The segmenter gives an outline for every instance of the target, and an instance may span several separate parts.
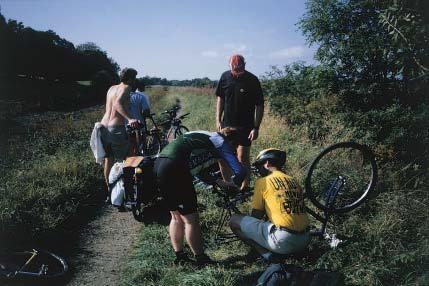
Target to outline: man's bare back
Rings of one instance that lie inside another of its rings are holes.
[[[131,118],[129,114],[129,94],[131,90],[130,86],[121,82],[120,84],[112,86],[107,92],[106,101],[106,111],[101,121],[104,126],[124,126],[126,121],[131,125],[135,124],[136,120]]]

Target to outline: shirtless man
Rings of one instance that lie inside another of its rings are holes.
[[[106,128],[101,128],[101,140],[106,153],[106,157],[104,161],[104,175],[107,186],[109,186],[108,180],[110,171],[115,160],[124,160],[129,150],[129,143],[125,127],[126,120],[133,127],[137,127],[138,122],[130,116],[129,107],[129,96],[132,86],[136,79],[137,71],[130,68],[125,68],[120,75],[120,84],[110,87],[107,93],[106,102],[106,111],[101,121],[102,125]]]

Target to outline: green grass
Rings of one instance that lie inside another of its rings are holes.
[[[101,167],[96,164],[89,146],[89,140],[94,124],[102,118],[104,111],[104,106],[87,111],[79,111],[66,113],[60,112],[48,112],[25,117],[15,120],[3,121],[2,135],[0,139],[0,180],[4,183],[0,184],[0,241],[18,242],[29,241],[47,232],[61,231],[62,226],[71,218],[79,215],[79,207],[83,204],[87,204],[98,196],[103,194],[104,182]],[[154,88],[147,93],[155,104],[158,100],[163,107],[176,99],[165,95],[168,92],[161,88]]]
[[[403,166],[396,166],[389,161],[378,165],[381,170],[378,187],[365,204],[346,215],[333,217],[330,222],[328,232],[334,232],[342,236],[345,242],[340,248],[332,249],[323,241],[313,240],[309,247],[310,255],[299,261],[289,261],[300,265],[307,269],[327,269],[339,271],[345,276],[346,285],[427,285],[429,280],[427,272],[428,258],[428,214],[426,210],[428,202],[426,191],[422,189],[413,191],[407,190],[406,186],[396,184],[396,177],[407,174]],[[207,253],[215,259],[223,263],[218,266],[212,266],[199,270],[188,267],[172,267],[174,254],[169,241],[167,227],[159,225],[146,225],[141,230],[140,241],[125,267],[121,277],[121,285],[252,285],[259,272],[264,270],[264,266],[257,264],[246,264],[239,258],[246,253],[248,248],[240,242],[224,245],[216,245],[210,242],[213,232],[213,228],[220,213],[220,208],[216,206],[216,196],[204,190],[198,190],[198,200],[203,209],[200,213],[204,239],[208,242]],[[308,130],[289,126],[284,119],[273,115],[267,110],[261,127],[260,138],[252,145],[251,160],[255,158],[256,153],[265,148],[276,147],[288,151],[287,172],[303,180],[306,174],[307,165],[319,152],[321,148],[337,142],[351,140],[351,132],[336,122],[329,123],[330,131],[322,143],[308,140]],[[170,89],[170,97],[178,97],[184,105],[184,111],[192,114],[182,122],[192,130],[214,130],[215,102],[214,91],[191,88]],[[248,205],[244,205],[243,210],[248,212]]]
[[[87,113],[78,112],[65,114],[53,112],[26,118],[25,128],[20,125],[12,125],[13,120],[7,125],[11,128],[5,130],[7,138],[1,146],[2,152],[2,162],[0,180],[5,183],[1,184],[0,214],[0,234],[10,239],[16,237],[30,239],[38,234],[55,229],[70,217],[75,214],[81,202],[86,200],[98,191],[101,181],[100,172],[95,165],[88,145],[90,133],[96,118],[101,118],[100,112],[94,111]]]

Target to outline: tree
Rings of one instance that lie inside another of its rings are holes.
[[[338,85],[338,93],[341,99],[340,104],[344,121],[355,130],[355,136],[375,144],[384,144],[390,148],[405,154],[406,150],[412,150],[413,154],[422,153],[429,142],[428,125],[429,119],[427,109],[429,104],[427,94],[427,64],[429,56],[428,35],[429,26],[428,22],[427,1],[416,1],[396,0],[384,1],[362,0],[312,0],[307,2],[307,11],[299,24],[310,44],[318,43],[317,57],[323,65],[334,71]]]
[[[77,46],[77,50],[80,56],[80,62],[83,67],[84,72],[85,73],[81,75],[82,79],[86,79],[90,78],[98,72],[102,70],[109,73],[112,78],[113,76],[119,72],[119,66],[113,59],[108,57],[106,52],[104,51],[93,42],[86,42],[88,43],[81,44]]]

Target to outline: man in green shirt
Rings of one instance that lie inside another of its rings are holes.
[[[223,161],[231,168],[233,175],[225,181],[217,180],[219,185],[236,187],[240,186],[246,175],[246,171],[236,158],[229,143],[236,137],[236,130],[231,128],[225,128],[218,132],[198,131],[188,132],[174,140],[164,148],[155,162],[154,170],[157,178],[161,193],[166,202],[171,214],[171,219],[169,227],[169,232],[172,245],[176,255],[175,264],[193,262],[183,251],[184,237],[195,256],[197,266],[203,266],[214,262],[204,253],[197,207],[197,199],[195,190],[193,184],[193,179],[189,169],[188,163],[192,152],[198,150],[204,150],[210,152],[215,157]]]

